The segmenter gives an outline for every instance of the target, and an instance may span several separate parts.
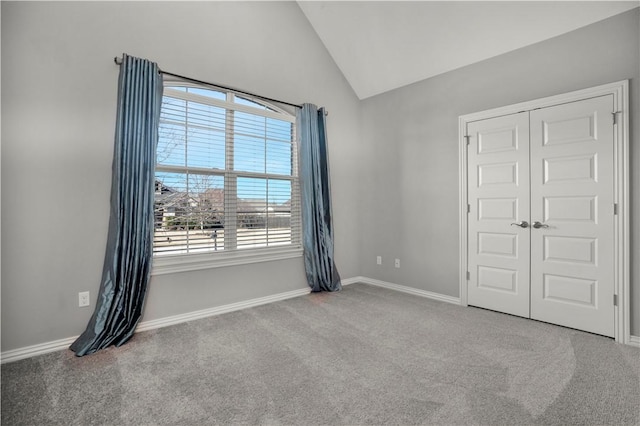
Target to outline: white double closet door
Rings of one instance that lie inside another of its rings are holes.
[[[614,336],[614,154],[613,95],[607,95],[589,99],[468,123],[468,200],[470,207],[468,218],[468,304],[609,336]]]

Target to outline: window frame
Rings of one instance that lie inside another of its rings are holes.
[[[152,255],[152,275],[158,275],[222,267],[242,265],[301,257],[303,253],[302,244],[301,206],[299,167],[299,150],[296,134],[296,118],[294,114],[270,103],[244,94],[237,94],[232,91],[171,79],[164,82],[163,94],[189,101],[225,109],[226,124],[225,129],[225,169],[206,169],[186,166],[158,165],[156,158],[155,172],[184,173],[191,171],[224,178],[225,216],[225,238],[230,238],[232,248],[202,253],[189,253]],[[237,209],[236,200],[230,202],[237,193],[233,193],[229,188],[236,188],[236,180],[242,177],[272,179],[285,179],[291,181],[291,244],[254,248],[236,248],[237,236]],[[235,111],[246,113],[288,122],[292,123],[292,166],[291,175],[281,175],[273,173],[258,173],[233,170],[232,166],[234,145],[233,116]],[[213,90],[227,95],[224,100],[179,90],[174,90],[173,87],[184,87]],[[264,110],[233,101],[237,97],[261,105]],[[235,207],[227,215],[227,205]]]

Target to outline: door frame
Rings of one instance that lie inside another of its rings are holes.
[[[617,206],[617,213],[614,217],[614,292],[618,304],[614,307],[614,337],[616,342],[630,344],[630,273],[629,174],[629,80],[623,80],[612,83],[519,103],[459,116],[459,236],[460,240],[459,265],[459,283],[460,305],[467,306],[468,237],[467,138],[466,132],[467,124],[475,121],[573,102],[606,95],[613,95],[615,108],[614,141],[614,202]]]

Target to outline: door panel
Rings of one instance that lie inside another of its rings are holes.
[[[478,253],[484,255],[490,255],[505,256],[511,258],[517,258],[518,255],[517,250],[517,235],[509,234],[490,233],[478,232]]]
[[[566,305],[576,305],[589,308],[597,308],[596,303],[596,298],[598,283],[594,280],[548,274],[544,274],[543,279],[543,300],[554,302],[559,302]]]
[[[614,336],[614,307],[613,303],[614,279],[613,252],[614,248],[613,187],[613,95],[595,98],[531,111],[531,222],[540,221],[547,227],[531,228],[531,318],[610,336]]]
[[[518,198],[476,198],[477,203],[472,203],[472,205],[477,205],[477,220],[485,223],[489,220],[509,220],[513,222],[517,221],[518,213]]]
[[[520,221],[529,221],[529,125],[528,112],[469,123],[467,127],[469,137],[468,158],[468,192],[470,208],[468,227],[469,232],[468,253],[469,269],[468,304],[527,317],[529,316],[529,229],[510,225]]]
[[[567,237],[543,235],[543,261],[560,262],[564,262],[568,264],[577,264],[597,266],[597,239],[593,238],[577,237]]]
[[[554,221],[559,222],[568,222],[572,223],[581,222],[587,222],[595,224],[596,220],[596,208],[597,196],[564,196],[556,197],[550,196],[543,199],[543,216],[544,222]]]
[[[596,169],[596,157],[594,153],[587,155],[571,155],[553,158],[545,158],[543,164],[543,184],[557,184],[590,183],[597,182]],[[556,151],[566,151],[566,149],[559,150]]]

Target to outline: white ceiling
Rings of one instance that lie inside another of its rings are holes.
[[[400,87],[470,64],[554,37],[640,6],[640,1],[413,1],[404,2],[384,1],[309,1],[299,0],[298,4],[359,98],[362,99]]]

